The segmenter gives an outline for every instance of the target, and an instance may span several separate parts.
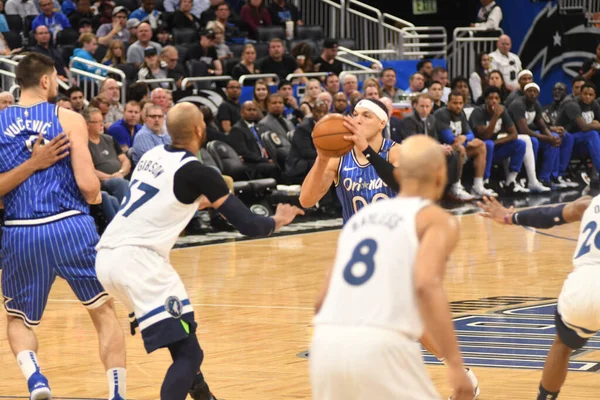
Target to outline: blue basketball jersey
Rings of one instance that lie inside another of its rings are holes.
[[[22,220],[49,217],[67,211],[75,210],[84,213],[89,213],[89,208],[77,185],[71,165],[71,157],[67,156],[49,168],[36,172],[21,184],[3,197],[6,220]],[[45,102],[28,107],[18,106],[12,106],[0,112],[0,172],[4,173],[15,168],[30,158],[39,133],[43,133],[44,141],[48,142],[63,132],[58,116],[58,106]]]
[[[342,215],[344,223],[359,210],[366,205],[382,199],[392,198],[397,194],[386,185],[378,175],[373,166],[369,163],[362,165],[358,162],[353,150],[341,158],[338,170],[338,179],[336,183],[336,192],[342,206]],[[383,158],[389,160],[389,149],[397,143],[384,138],[381,148],[378,153]]]

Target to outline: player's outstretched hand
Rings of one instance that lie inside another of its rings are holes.
[[[494,198],[487,197],[483,196],[483,202],[477,202],[478,206],[483,210],[478,214],[484,217],[491,219],[497,222],[502,224],[506,224],[505,217],[506,216],[514,213],[514,205],[507,209],[503,206]],[[510,218],[507,219],[510,221]]]
[[[273,217],[276,223],[276,229],[278,229],[282,226],[288,225],[294,220],[296,216],[300,215],[304,215],[304,211],[296,206],[292,206],[288,204],[278,204],[275,215]]]
[[[344,136],[345,140],[354,142],[355,145],[361,152],[368,148],[368,143],[364,134],[360,131],[360,127],[356,121],[350,116],[344,116],[344,126],[353,134]]]
[[[450,385],[453,390],[452,400],[472,400],[474,396],[474,389],[472,384],[464,368],[460,367],[461,368],[448,368],[448,377]]]
[[[70,146],[67,135],[65,133],[61,133],[48,143],[44,145],[44,139],[42,134],[40,134],[33,147],[31,161],[37,170],[43,170],[53,165],[60,160],[68,156]]]

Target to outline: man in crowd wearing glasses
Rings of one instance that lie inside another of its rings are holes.
[[[154,105],[146,109],[146,122],[143,127],[139,130],[134,139],[132,151],[132,158],[135,165],[143,155],[148,151],[157,146],[171,144],[171,137],[163,128],[165,115],[163,109],[159,106]]]

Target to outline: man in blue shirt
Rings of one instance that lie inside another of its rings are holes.
[[[71,24],[66,16],[60,12],[53,12],[54,4],[52,0],[41,0],[39,4],[42,11],[32,22],[31,30],[35,30],[38,26],[44,25],[48,27],[55,40],[58,33],[66,28],[71,28]]]
[[[163,109],[158,106],[151,106],[146,111],[146,122],[142,128],[137,133],[134,138],[132,150],[132,159],[135,165],[146,152],[157,146],[171,144],[171,138],[169,134],[163,131],[164,120],[165,116]]]
[[[134,101],[129,101],[125,106],[123,116],[123,118],[114,122],[110,127],[107,132],[120,146],[123,152],[127,152],[133,145],[134,137],[142,127],[138,122],[140,117],[140,104]]]
[[[130,14],[128,19],[137,19],[140,21],[144,21],[149,22],[153,30],[157,28],[160,20],[161,12],[154,9],[155,5],[155,0],[143,0],[141,7],[135,10]]]

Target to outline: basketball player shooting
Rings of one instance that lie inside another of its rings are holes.
[[[315,328],[309,359],[314,400],[348,400],[368,398],[379,399],[431,400],[440,399],[427,373],[417,341],[426,329],[439,347],[439,354],[445,358],[450,382],[456,400],[473,400],[474,388],[465,370],[454,331],[443,283],[447,260],[455,247],[459,237],[457,221],[434,202],[442,198],[446,185],[446,157],[439,143],[424,135],[417,135],[407,139],[402,145],[397,172],[401,190],[394,198],[367,205],[348,220],[340,234],[335,262],[329,271],[316,305]]]
[[[88,148],[87,127],[82,117],[74,112],[47,102],[57,96],[56,72],[52,58],[32,52],[21,60],[16,69],[16,79],[22,90],[18,106],[11,106],[0,112],[0,191],[5,209],[5,220],[2,241],[3,262],[2,283],[9,344],[27,381],[31,400],[51,399],[52,395],[48,381],[42,373],[37,357],[38,341],[32,328],[39,325],[54,281],[57,276],[66,280],[81,303],[87,308],[98,334],[100,345],[100,356],[106,370],[109,387],[109,400],[125,400],[125,340],[115,313],[113,302],[97,279],[94,266],[96,256],[95,247],[99,239],[93,218],[89,214],[89,203],[101,202],[100,186]],[[63,132],[71,132],[68,142]]]
[[[201,204],[215,208],[241,233],[250,236],[266,236],[283,226],[292,222],[297,215],[302,215],[303,211],[296,207],[279,204],[273,217],[256,216],[238,199],[231,195],[221,175],[212,168],[202,164],[195,156],[204,142],[206,129],[202,113],[192,103],[179,103],[168,112],[167,127],[172,139],[172,146],[157,146],[143,155],[132,174],[129,194],[115,217],[108,226],[99,243],[96,267],[99,278],[108,292],[121,301],[139,326],[146,350],[148,354],[160,348],[168,348],[173,361],[164,378],[160,396],[161,400],[185,400],[189,392],[194,400],[214,400],[200,369],[204,355],[195,333],[196,325],[192,304],[180,277],[169,262],[169,254],[179,235]]]
[[[572,202],[555,206],[536,207],[516,212],[513,207],[508,209],[492,198],[484,198],[484,202],[477,203],[482,210],[480,214],[501,224],[526,226],[541,229],[547,229],[564,224],[581,221],[579,239],[573,258],[574,269],[568,276],[559,295],[555,317],[556,335],[546,358],[538,393],[537,400],[556,400],[567,376],[569,359],[572,352],[583,347],[591,337],[595,336],[600,331],[600,312],[597,307],[600,302],[600,277],[598,271],[600,260],[600,196],[593,197],[585,196]]]

